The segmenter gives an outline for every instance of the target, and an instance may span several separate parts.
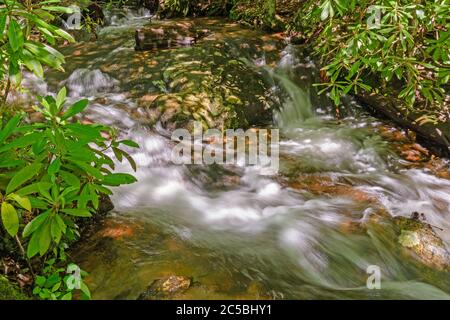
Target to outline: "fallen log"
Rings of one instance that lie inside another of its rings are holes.
[[[176,26],[148,28],[138,28],[135,32],[135,43],[136,41],[135,50],[138,51],[146,51],[158,49],[164,49],[176,47],[190,46],[195,44],[200,39],[208,34],[209,30],[204,29],[198,30],[191,27],[189,28],[183,25]]]
[[[356,96],[357,100],[377,114],[379,114],[399,125],[415,132],[418,140],[420,142],[437,154],[444,157],[450,157],[450,122],[440,123],[436,124],[430,123],[420,124],[416,121],[425,114],[418,112],[411,112],[405,115],[405,113],[399,110],[398,106],[402,104],[398,99],[391,97],[387,97],[375,94],[371,95],[367,94],[361,94]]]

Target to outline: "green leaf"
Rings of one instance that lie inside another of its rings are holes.
[[[63,120],[64,120],[68,119],[81,112],[87,107],[89,102],[87,99],[84,99],[77,102],[70,107],[68,109],[61,118]]]
[[[22,30],[20,26],[16,20],[12,19],[9,24],[9,29],[8,33],[9,41],[11,48],[14,52],[18,51],[19,49],[23,47],[24,42],[24,38]]]
[[[64,87],[58,92],[56,100],[56,104],[58,107],[59,110],[63,105],[65,102],[67,91],[65,87]]]
[[[79,161],[73,160],[72,162],[83,170],[90,175],[100,180],[103,179],[103,175],[102,175],[101,171],[93,167],[92,166],[81,161]]]
[[[56,213],[55,218],[58,224],[60,229],[61,229],[62,233],[65,233],[67,228],[67,226],[64,221],[58,213],[57,215]]]
[[[51,226],[51,233],[52,239],[56,242],[54,243],[59,243],[62,235],[62,231],[57,220],[56,219],[52,219]]]
[[[26,225],[22,233],[23,237],[27,237],[37,230],[42,224],[46,219],[51,211],[52,210],[47,210],[47,211],[41,214],[36,217]]]
[[[8,194],[15,190],[23,184],[38,174],[43,164],[39,163],[34,163],[17,172],[14,176],[10,181],[6,189],[6,193]]]
[[[37,232],[34,232],[28,244],[27,249],[27,254],[28,258],[31,258],[35,256],[39,251],[39,236]]]
[[[21,137],[14,140],[0,148],[0,152],[3,152],[11,149],[18,148],[23,148],[28,146],[34,143],[39,141],[42,137],[42,133],[38,132],[36,132]]]
[[[50,183],[45,182],[41,182],[37,184],[38,186],[39,191],[40,195],[44,196],[47,200],[53,201],[53,199],[48,190],[52,187],[52,184]]]
[[[30,58],[24,54],[22,58],[23,62],[28,69],[34,73],[37,77],[42,78],[43,78],[43,68],[41,64],[38,60]],[[29,52],[27,51],[23,51],[27,53]]]
[[[62,13],[71,14],[75,11],[73,9],[69,7],[55,6],[42,6],[41,9],[49,11],[59,12]],[[58,0],[57,2],[59,2]]]
[[[61,297],[61,300],[72,300],[72,294],[73,293],[69,292],[67,293]]]
[[[102,181],[104,185],[113,186],[118,186],[124,184],[131,184],[137,181],[137,179],[133,176],[129,174],[120,173],[116,173],[114,174],[110,174],[104,177]]]
[[[137,167],[136,163],[132,157],[133,156],[131,156],[127,153],[126,152],[122,152],[123,156],[127,159],[132,168],[135,172],[137,171]]]
[[[87,299],[91,299],[91,294],[89,289],[85,283],[83,282],[81,283],[81,287],[80,289],[87,298]]]
[[[9,194],[7,198],[15,201],[22,207],[28,211],[31,211],[31,205],[30,201],[27,197],[23,197],[17,194]]]
[[[3,224],[8,233],[13,237],[16,235],[19,229],[19,220],[18,215],[14,207],[10,204],[4,201],[1,206],[1,215]]]
[[[75,42],[75,39],[69,33],[62,29],[57,29],[53,31],[62,38],[70,42]]]
[[[61,287],[61,283],[63,282],[60,282],[62,281],[58,282],[52,287],[51,291],[54,292],[59,291],[57,290]]]
[[[61,166],[61,162],[60,158],[57,158],[49,165],[48,170],[48,174],[51,176],[57,173],[59,170]]]
[[[131,140],[121,140],[123,141],[118,141],[119,144],[123,144],[128,146],[131,147],[136,148],[140,148],[139,144],[138,144],[135,142]]]
[[[6,14],[2,14],[0,17],[0,38],[3,38],[3,35],[5,28],[7,15]]]
[[[5,126],[0,132],[0,143],[1,143],[7,139],[14,131],[19,123],[21,119],[21,115],[16,115],[8,121],[8,122]]]
[[[35,284],[38,286],[42,287],[44,286],[46,282],[46,278],[43,276],[37,276],[35,280]]]
[[[79,189],[81,184],[80,180],[78,177],[71,173],[60,169],[59,174],[64,181],[65,182],[69,185],[73,187],[75,187]]]
[[[113,152],[115,156],[119,162],[122,162],[123,159],[122,150],[119,149],[115,147],[112,147]]]
[[[20,84],[22,80],[22,76],[21,69],[17,61],[13,59],[10,60],[9,69],[9,78],[13,84],[18,85]]]
[[[51,232],[50,228],[51,226],[50,221],[45,222],[38,231],[39,237],[39,252],[42,257],[48,250],[51,243]]]
[[[90,217],[93,215],[88,211],[90,210],[84,209],[62,209],[61,211],[69,215],[79,217]]]

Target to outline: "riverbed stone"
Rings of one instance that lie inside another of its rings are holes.
[[[192,279],[188,277],[172,275],[172,276],[167,277],[153,281],[145,292],[141,294],[138,298],[138,300],[168,299],[174,296],[173,295],[185,292],[187,290],[191,287],[192,283]]]
[[[413,213],[413,214],[410,218],[404,217],[395,217],[394,220],[395,224],[400,228],[400,233],[397,241],[412,255],[428,266],[436,268],[440,270],[450,270],[450,254],[444,242],[439,237],[433,229],[433,227],[424,220],[424,214]]]

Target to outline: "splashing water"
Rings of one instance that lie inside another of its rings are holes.
[[[429,269],[403,254],[395,236],[393,226],[383,222],[377,223],[374,217],[409,216],[412,211],[425,212],[429,222],[444,229],[438,233],[449,244],[450,181],[435,176],[423,168],[409,169],[375,129],[383,125],[359,111],[339,121],[335,121],[327,105],[319,104],[311,82],[292,70],[302,69],[309,78],[314,65],[307,59],[297,56],[291,46],[280,52],[278,65],[267,66],[265,54],[253,61],[265,61],[254,68],[266,68],[283,106],[274,116],[276,125],[282,130],[280,175],[272,177],[262,176],[258,167],[232,166],[175,166],[170,161],[172,142],[166,137],[171,135],[159,126],[151,127],[145,125],[146,111],[136,101],[148,92],[145,86],[135,86],[129,91],[128,75],[141,72],[142,56],[134,52],[131,37],[134,26],[149,23],[144,17],[124,21],[111,16],[109,26],[101,30],[97,52],[87,43],[88,56],[70,54],[84,47],[67,48],[70,75],[62,80],[56,74],[51,78],[50,85],[55,91],[58,84],[66,84],[72,98],[88,97],[93,103],[85,117],[112,125],[120,129],[123,135],[138,142],[141,148],[133,154],[138,166],[137,184],[115,188],[113,199],[116,208],[101,230],[75,252],[75,257],[91,275],[89,280],[95,299],[135,299],[153,279],[172,274],[191,276],[200,283],[179,298],[281,298],[302,299],[325,298],[449,298],[450,283],[447,273]],[[367,268],[376,264],[382,271],[382,290],[366,289]],[[262,34],[243,30],[241,38],[233,25],[233,42],[238,38],[243,43]],[[130,170],[124,165],[118,164],[118,171]],[[224,24],[222,33],[228,33]]]

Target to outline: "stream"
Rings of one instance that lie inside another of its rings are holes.
[[[426,161],[410,161],[404,157],[412,150],[407,135],[398,128],[370,116],[349,98],[338,119],[329,101],[312,86],[318,75],[314,62],[297,48],[274,35],[269,35],[225,21],[213,19],[196,19],[194,24],[208,27],[213,33],[201,41],[226,43],[241,49],[247,63],[270,79],[282,103],[281,109],[274,111],[274,126],[280,129],[280,170],[278,175],[263,175],[258,166],[203,165],[173,165],[169,159],[173,145],[168,131],[161,124],[147,125],[147,112],[141,103],[156,93],[155,83],[147,79],[150,74],[163,71],[161,61],[175,58],[179,48],[148,52],[134,52],[134,29],[152,23],[147,12],[135,13],[131,12],[108,15],[109,25],[100,29],[98,41],[81,42],[60,49],[66,57],[65,72],[50,71],[48,84],[32,77],[25,78],[25,85],[41,94],[52,93],[65,84],[73,101],[86,97],[92,102],[85,115],[86,119],[102,122],[117,128],[123,137],[136,141],[142,147],[132,152],[138,168],[136,174],[127,165],[119,163],[117,170],[135,174],[138,183],[114,189],[113,201],[115,208],[102,225],[73,252],[73,259],[89,272],[87,282],[95,299],[135,299],[156,279],[172,275],[193,277],[191,289],[176,295],[176,299],[381,299],[450,298],[450,278],[448,272],[428,267],[406,253],[393,234],[393,226],[385,222],[396,216],[409,217],[413,211],[423,213],[447,247],[450,242],[450,178],[448,161],[425,156]],[[369,290],[366,286],[368,266],[378,266],[381,271],[381,290]],[[253,51],[252,42],[261,40],[264,45]],[[170,25],[184,20],[169,20],[161,22]]]

